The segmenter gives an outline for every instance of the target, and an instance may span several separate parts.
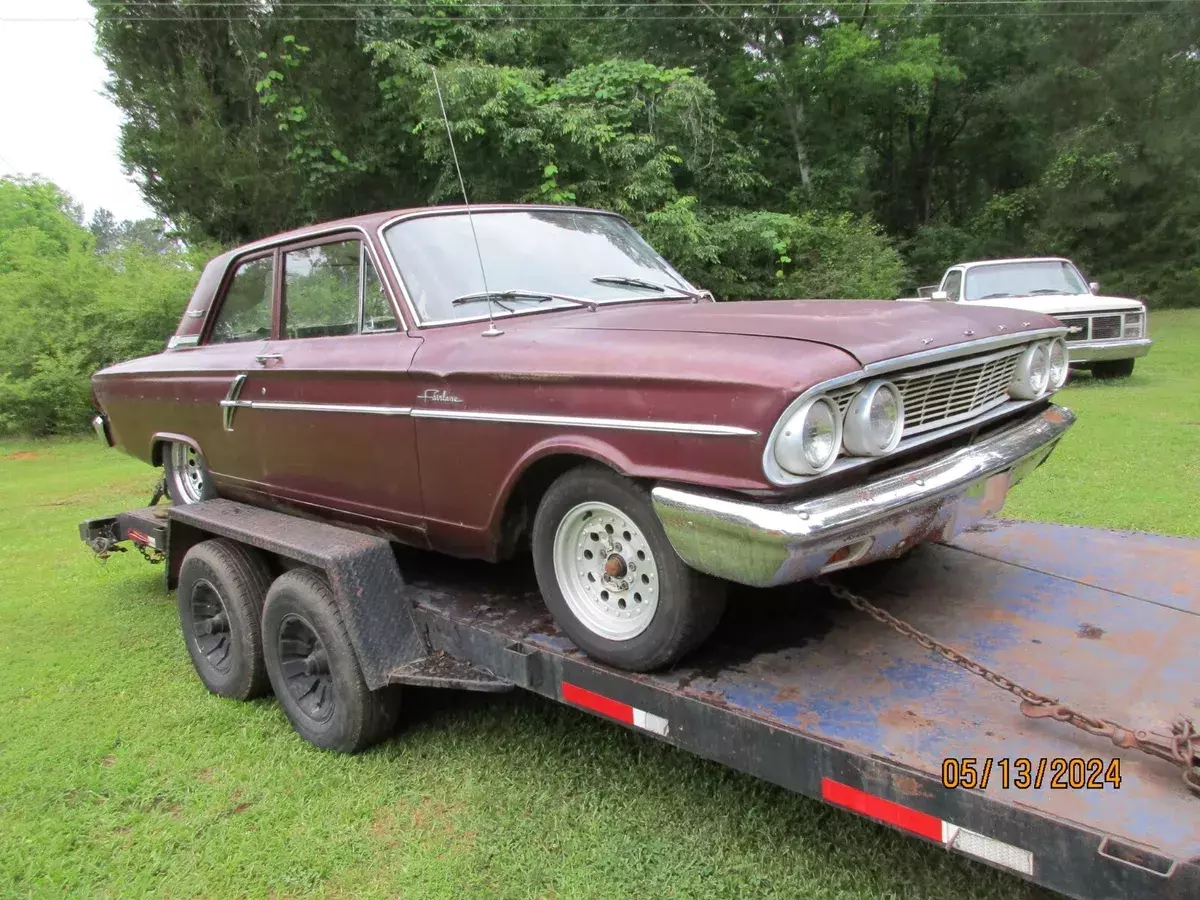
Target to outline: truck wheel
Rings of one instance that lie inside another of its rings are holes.
[[[280,576],[268,590],[263,618],[264,652],[267,669],[276,697],[295,730],[307,741],[318,748],[348,753],[358,752],[385,738],[394,729],[399,709],[399,688],[393,685],[374,692],[367,687],[352,644],[328,583],[319,575],[308,569],[295,569]]]
[[[237,700],[247,700],[265,694],[269,688],[260,635],[261,614],[270,579],[266,564],[260,555],[236,543],[214,538],[195,545],[187,552],[180,569],[177,594],[180,621],[189,654],[199,678],[213,694]]]
[[[725,584],[687,566],[669,543],[644,488],[619,475],[597,467],[587,466],[569,471],[554,482],[544,496],[535,515],[532,538],[535,572],[544,600],[559,626],[578,646],[595,659],[632,671],[646,671],[668,666],[704,641],[713,631],[725,606]]]
[[[1099,379],[1110,379],[1128,377],[1133,373],[1136,360],[1132,358],[1128,359],[1104,361],[1093,363],[1091,371],[1094,376]]]
[[[168,495],[174,505],[188,505],[215,498],[216,493],[212,485],[212,480],[202,453],[188,444],[181,442],[172,442],[163,450],[164,472]]]

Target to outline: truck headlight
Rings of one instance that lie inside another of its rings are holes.
[[[807,475],[816,474],[830,467],[836,459],[842,436],[842,424],[836,405],[826,396],[818,395],[805,402],[789,415],[778,434],[773,451],[776,462],[785,471],[794,475]]]
[[[1143,336],[1144,320],[1143,312],[1135,312],[1125,313],[1124,320],[1123,337],[1127,339],[1134,338],[1139,338]]]
[[[1068,350],[1064,341],[1060,338],[1056,338],[1049,344],[1049,375],[1048,382],[1049,390],[1055,391],[1061,388],[1065,383],[1067,378],[1069,362]]]
[[[900,441],[903,423],[903,399],[898,389],[890,382],[879,380],[871,382],[855,396],[848,407],[843,425],[843,444],[848,453],[859,456],[872,456],[885,454],[893,450]]]
[[[1050,373],[1050,353],[1048,344],[1041,342],[1028,346],[1019,358],[1009,388],[1010,394],[1017,399],[1033,400],[1037,398],[1047,391]]]

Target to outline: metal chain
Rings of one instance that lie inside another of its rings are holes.
[[[151,564],[161,564],[165,558],[165,552],[158,550],[152,550],[142,543],[134,542],[134,545],[142,556]]]
[[[1113,744],[1124,749],[1133,749],[1173,763],[1181,768],[1184,783],[1193,794],[1200,796],[1200,734],[1190,718],[1178,714],[1172,721],[1169,734],[1141,729],[1135,730],[1116,722],[1088,714],[1061,703],[1057,699],[1038,693],[987,667],[950,646],[942,643],[841,585],[823,578],[816,581],[836,597],[929,650],[1019,698],[1022,715],[1031,718],[1049,718],[1066,723],[1089,733],[1110,739]]]

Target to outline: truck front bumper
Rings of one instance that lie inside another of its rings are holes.
[[[895,556],[922,542],[948,540],[1001,508],[1010,487],[1043,462],[1077,417],[1067,408],[1052,405],[1027,419],[967,447],[948,452],[907,469],[852,488],[797,503],[761,504],[664,486],[653,488],[652,503],[670,541],[682,559],[693,568],[734,582],[763,587],[795,582],[835,570]]]
[[[1150,338],[1133,339],[1093,340],[1067,343],[1070,364],[1077,364],[1142,357],[1149,353],[1152,343]]]

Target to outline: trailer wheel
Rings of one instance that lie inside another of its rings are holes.
[[[351,753],[360,751],[385,738],[394,729],[399,709],[399,687],[393,685],[373,692],[367,687],[354,649],[328,583],[319,574],[307,569],[295,569],[280,576],[268,590],[263,619],[264,653],[271,684],[283,710],[297,732],[310,743],[322,749]]]
[[[203,455],[199,450],[184,442],[171,442],[163,449],[163,461],[164,475],[168,494],[173,504],[179,506],[192,504],[215,498],[217,494],[212,484],[212,479]]]
[[[595,659],[632,671],[646,671],[670,665],[708,638],[717,625],[725,604],[725,584],[686,565],[671,546],[651,505],[646,489],[626,478],[595,466],[584,466],[565,473],[546,492],[535,515],[532,536],[535,569],[541,593],[556,622],[578,646]]]
[[[267,565],[260,555],[237,543],[214,538],[195,545],[187,552],[180,569],[177,594],[179,616],[188,651],[199,678],[213,694],[237,700],[245,700],[264,695],[270,687],[263,658],[260,629],[262,608],[270,581]]]

